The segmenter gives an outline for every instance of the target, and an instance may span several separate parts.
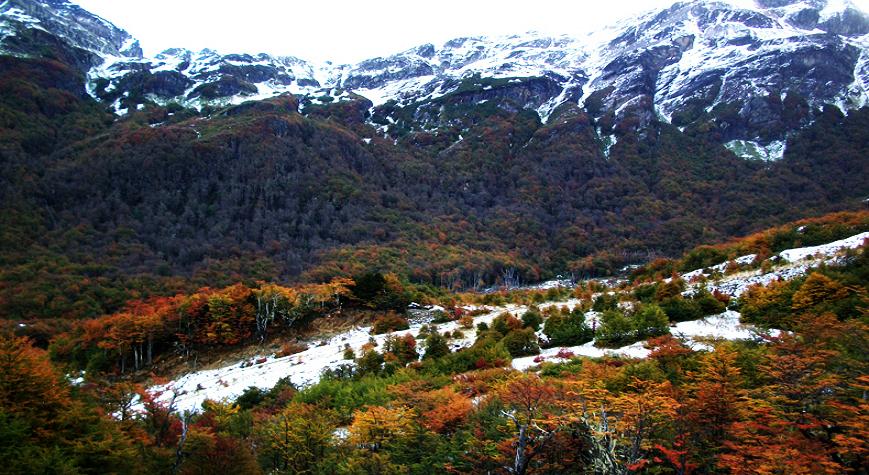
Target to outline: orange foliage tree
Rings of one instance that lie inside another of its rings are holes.
[[[607,473],[620,474],[641,469],[650,463],[654,449],[664,441],[655,436],[676,418],[680,404],[674,399],[672,387],[669,382],[644,381],[634,378],[625,392],[615,394],[582,380],[572,383],[566,397],[561,403],[565,409],[563,422],[575,426],[584,436],[588,469],[596,473]]]
[[[272,468],[298,474],[314,473],[318,464],[325,459],[332,446],[333,433],[338,423],[336,411],[302,403],[291,403],[279,412],[269,417],[258,427],[257,438],[261,453],[271,461]]]
[[[60,413],[70,405],[69,386],[61,381],[61,377],[52,366],[45,351],[34,347],[24,338],[8,338],[0,335],[0,410],[5,413],[17,416],[31,422],[34,435],[38,438],[48,435],[55,427]]]
[[[508,473],[519,475],[525,474],[534,457],[538,455],[554,437],[560,427],[554,413],[557,409],[556,400],[556,391],[551,382],[545,381],[536,375],[523,373],[512,378],[498,391],[497,395],[506,408],[501,414],[511,422],[513,436],[508,441],[513,450],[508,464],[504,467]]]
[[[751,409],[751,420],[736,422],[728,429],[728,440],[724,442],[726,451],[720,455],[718,466],[735,475],[762,474],[794,474],[799,475],[822,474],[838,474],[843,472],[843,467],[829,458],[829,450],[822,444],[806,436],[798,425],[781,417],[773,407],[755,404]]]
[[[740,420],[744,415],[746,394],[740,369],[737,363],[738,353],[728,344],[720,344],[711,352],[704,354],[700,359],[700,369],[695,373],[689,373],[691,381],[687,388],[691,397],[685,415],[691,428],[690,442],[692,455],[702,465],[714,465],[714,457],[719,452],[728,429],[732,423]]]

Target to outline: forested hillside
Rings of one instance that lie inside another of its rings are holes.
[[[507,270],[528,283],[560,273],[581,276],[609,274],[626,264],[673,255],[696,244],[715,241],[796,218],[861,206],[866,190],[867,111],[845,115],[828,107],[815,124],[790,138],[785,159],[773,163],[749,161],[736,157],[709,138],[715,131],[679,130],[665,122],[623,132],[606,156],[588,114],[566,106],[544,125],[533,112],[486,105],[463,113],[466,128],[410,133],[396,140],[379,138],[366,117],[364,98],[303,109],[291,95],[201,114],[193,110],[152,106],[116,119],[85,94],[82,75],[59,61],[4,58],[0,75],[3,127],[2,274],[0,278],[0,307],[5,316],[18,319],[96,316],[119,308],[127,300],[145,295],[169,295],[203,285],[224,286],[238,281],[321,282],[370,270],[398,273],[411,281],[461,289],[500,283]]]
[[[792,223],[722,246],[700,246],[674,264],[700,263],[700,270],[650,278],[664,263],[637,270],[634,284],[624,281],[614,288],[593,280],[571,288],[437,295],[389,276],[372,275],[320,285],[291,288],[264,284],[252,289],[241,285],[131,303],[120,313],[80,322],[43,351],[24,338],[0,337],[0,449],[8,473],[205,473],[510,473],[734,473],[865,474],[869,428],[866,421],[867,266],[866,241],[834,240],[866,227],[866,212]],[[216,369],[205,369],[171,381],[155,376],[176,360],[195,368],[198,358],[247,344],[276,349],[275,354]],[[293,384],[309,362],[316,367],[319,348],[339,352],[338,359],[305,385]],[[404,312],[411,298],[444,303],[420,322],[418,313]],[[262,378],[237,380],[242,372],[268,371],[280,362],[290,373],[267,375],[276,384],[263,387]],[[775,278],[731,293],[707,289],[764,275]],[[229,398],[208,398],[240,382],[251,386]],[[746,251],[760,251],[752,261],[739,255]],[[361,328],[342,323],[368,322]]]
[[[869,172],[869,15],[851,3],[828,0],[691,0],[631,17],[616,25],[573,36],[535,33],[457,38],[351,64],[315,63],[291,56],[170,48],[149,57],[128,32],[67,0],[0,1],[0,474],[541,474],[869,474]],[[349,14],[330,4],[322,16]],[[329,18],[290,17],[286,22],[323,21]]]

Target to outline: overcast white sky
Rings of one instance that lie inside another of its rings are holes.
[[[86,9],[107,19],[139,39],[147,56],[171,47],[184,47],[194,50],[210,47],[223,53],[242,52],[264,52],[318,61],[329,60],[342,63],[391,54],[427,42],[438,43],[461,36],[509,34],[531,31],[559,34],[581,35],[585,31],[607,25],[637,13],[672,4],[674,0],[431,0],[425,2],[408,0],[325,0],[71,0]],[[863,9],[869,10],[869,0],[857,0]],[[737,0],[750,5],[753,0]]]

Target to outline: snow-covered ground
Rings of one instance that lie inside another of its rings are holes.
[[[823,264],[837,264],[842,262],[841,254],[846,250],[860,248],[869,237],[869,232],[864,232],[853,236],[822,245],[805,247],[786,250],[779,253],[778,257],[782,264],[774,268],[769,272],[764,272],[759,269],[726,275],[718,279],[708,281],[705,285],[710,292],[716,291],[734,297],[738,297],[750,287],[757,284],[765,285],[775,280],[788,280],[803,275],[810,269]],[[683,274],[682,278],[688,282],[701,276],[710,277],[713,271],[722,271],[726,269],[727,263],[723,263],[706,269],[699,269]],[[754,261],[754,254],[734,259],[739,264],[748,264]],[[686,293],[691,293],[694,289],[689,289]]]
[[[826,258],[833,256],[845,249],[854,249],[863,245],[865,240],[869,239],[869,232],[865,232],[847,238],[822,245],[798,248],[783,251],[778,255],[790,262],[795,262],[813,257]]]
[[[343,357],[345,345],[349,345],[356,353],[373,337],[380,349],[388,335],[402,336],[406,334],[418,335],[422,326],[430,322],[417,321],[412,323],[409,329],[381,335],[371,335],[371,326],[359,327],[323,340],[308,342],[309,350],[281,358],[276,358],[272,355],[262,355],[221,368],[192,372],[163,386],[158,386],[151,389],[165,392],[163,397],[168,400],[173,392],[177,393],[176,406],[178,410],[197,410],[205,399],[231,399],[237,397],[247,388],[253,386],[264,389],[272,388],[281,378],[289,376],[292,383],[300,388],[316,382],[324,370],[351,363]],[[475,323],[490,322],[503,311],[517,311],[521,308],[512,304],[475,318]],[[450,341],[452,348],[456,349],[473,344],[476,329],[463,330],[466,337]],[[454,331],[460,325],[456,322],[434,325],[439,332]],[[264,362],[247,366],[247,361],[259,361],[264,358]]]
[[[781,160],[785,154],[786,144],[785,140],[775,141],[765,145],[755,141],[743,140],[734,140],[724,144],[725,147],[736,155],[749,160],[774,161]]]
[[[745,339],[752,339],[755,335],[750,326],[740,324],[740,313],[733,311],[727,311],[721,314],[710,316],[700,320],[681,322],[674,325],[670,328],[671,334],[684,340],[688,345],[697,349],[706,348],[700,340],[706,338],[712,338],[732,340]],[[564,362],[568,359],[559,357],[559,352],[563,355],[570,353],[576,356],[596,357],[611,356],[623,356],[635,358],[646,358],[651,351],[644,347],[644,342],[639,342],[616,349],[606,349],[595,347],[593,341],[583,345],[570,347],[558,347],[542,350],[540,355],[512,359],[512,367],[519,370],[525,370],[538,365],[541,361]]]
[[[371,326],[359,327],[326,339],[310,341],[308,350],[287,357],[277,358],[272,355],[262,355],[224,367],[192,372],[164,385],[152,387],[151,391],[161,391],[165,400],[170,399],[173,392],[178,394],[175,401],[178,411],[198,409],[205,399],[221,400],[238,397],[249,387],[253,386],[264,389],[272,388],[281,378],[289,376],[292,383],[298,387],[303,387],[317,382],[323,370],[353,363],[343,357],[345,345],[349,345],[358,356],[360,348],[373,338],[379,350],[389,335],[402,336],[410,333],[417,338],[423,325],[431,325],[441,333],[459,330],[464,334],[461,338],[454,338],[449,340],[452,351],[471,346],[476,338],[476,325],[483,322],[490,324],[493,319],[505,311],[520,316],[527,310],[526,306],[510,304],[501,307],[487,307],[488,312],[474,318],[474,327],[469,329],[461,328],[457,321],[433,325],[427,320],[412,322],[409,329],[381,335],[371,335]],[[538,307],[563,306],[571,309],[581,303],[576,298],[564,301],[543,303]],[[248,365],[250,361],[263,361],[258,364]],[[470,311],[476,308],[466,307]]]
[[[302,387],[315,383],[324,370],[353,362],[343,359],[344,345],[348,345],[357,353],[372,337],[380,349],[388,335],[418,335],[423,325],[430,325],[442,333],[461,329],[463,337],[450,339],[452,350],[471,346],[476,338],[476,325],[482,322],[489,323],[502,312],[509,312],[519,317],[527,310],[526,306],[509,304],[501,307],[484,307],[486,312],[474,318],[474,327],[468,329],[460,328],[458,321],[434,325],[426,317],[412,322],[409,329],[388,334],[371,336],[369,327],[359,327],[331,337],[308,342],[309,349],[288,357],[276,358],[272,355],[264,355],[221,368],[191,372],[163,386],[158,386],[150,389],[164,392],[162,397],[168,400],[173,392],[178,394],[175,403],[178,410],[197,410],[205,399],[233,399],[252,386],[264,389],[273,387],[281,378],[289,376],[294,385]],[[790,279],[806,273],[808,269],[823,263],[840,263],[843,250],[860,247],[869,236],[867,232],[824,245],[787,250],[779,253],[783,264],[766,274],[758,270],[727,275],[717,280],[706,283],[707,288],[736,297],[753,284],[770,282],[775,279]],[[684,338],[689,345],[702,349],[702,338],[747,339],[754,337],[751,327],[740,324],[738,312],[728,311],[699,320],[678,323],[671,327],[671,334]],[[639,358],[645,358],[649,352],[640,342],[617,349],[599,349],[591,343],[564,349],[578,356],[599,357],[607,355],[618,355]],[[512,365],[515,369],[524,370],[534,366],[540,361],[564,361],[556,356],[563,348],[551,348],[542,351],[541,355],[514,359]],[[541,309],[553,306],[573,308],[582,303],[577,298],[563,301],[539,304]],[[754,260],[754,256],[744,256],[736,261],[746,265]],[[708,274],[702,269],[684,275],[694,277]],[[585,316],[590,319],[596,317],[592,311]],[[247,361],[263,361],[258,364],[248,365]],[[720,272],[725,267],[715,266]],[[466,310],[477,310],[474,306]],[[436,311],[441,307],[429,308]]]
[[[358,354],[360,348],[373,338],[380,349],[388,335],[402,336],[406,334],[418,335],[423,325],[429,324],[442,333],[459,329],[464,333],[464,337],[450,340],[450,346],[454,350],[471,346],[476,338],[476,325],[482,322],[490,324],[495,317],[507,311],[519,317],[527,310],[526,306],[511,304],[501,307],[489,307],[488,312],[474,318],[474,328],[468,329],[460,328],[458,322],[450,322],[437,325],[422,320],[412,324],[409,329],[381,335],[370,335],[370,327],[359,327],[324,340],[309,342],[309,350],[286,357],[260,356],[221,368],[192,372],[165,385],[150,388],[164,393],[163,398],[169,400],[173,392],[178,394],[175,401],[177,411],[197,410],[206,399],[218,400],[236,398],[246,389],[252,386],[264,389],[272,388],[281,378],[289,376],[292,383],[298,387],[304,387],[317,382],[322,371],[352,362],[342,357],[346,343]],[[671,328],[671,334],[686,337],[690,342],[692,337],[751,338],[751,331],[739,325],[739,314],[734,311],[700,320],[680,323]],[[647,357],[648,353],[641,342],[613,350],[597,348],[591,343],[566,349],[578,356],[600,357],[606,355],[618,355],[639,358]],[[554,306],[572,308],[582,303],[577,299],[539,304],[541,309]],[[513,359],[513,368],[524,370],[537,364],[532,357]],[[561,347],[542,350],[541,354],[547,361],[561,361],[556,356]],[[248,366],[248,362],[263,359],[261,363]]]
[[[758,270],[743,272],[727,275],[705,284],[709,291],[717,291],[732,297],[738,297],[750,287],[757,284],[765,285],[774,280],[789,280],[806,274],[810,269],[823,263],[834,264],[841,263],[841,255],[844,251],[862,246],[869,238],[869,232],[865,232],[847,238],[822,245],[805,247],[786,250],[778,254],[783,264],[769,272]],[[705,346],[700,340],[704,338],[716,338],[732,340],[749,339],[755,336],[751,326],[740,324],[740,313],[733,311],[727,311],[721,314],[710,316],[703,319],[677,323],[670,328],[671,334],[683,339],[690,347],[701,348]],[[595,347],[593,341],[583,345],[571,347],[556,347],[543,350],[539,355],[513,359],[512,365],[515,369],[524,370],[535,366],[543,361],[564,362],[568,359],[557,357],[559,353],[590,357],[621,356],[644,358],[651,352],[644,347],[643,341],[615,349],[604,349]],[[686,281],[702,276],[708,277],[714,272],[724,272],[729,263],[722,263],[706,269],[699,269],[680,275]],[[752,254],[736,258],[735,262],[740,265],[751,264],[757,255]],[[689,289],[686,294],[692,293],[694,289]]]

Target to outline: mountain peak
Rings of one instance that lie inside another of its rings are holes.
[[[811,111],[832,103],[844,111],[866,105],[869,88],[869,18],[848,0],[702,0],[675,3],[667,8],[644,13],[605,28],[574,35],[552,35],[533,31],[512,35],[458,37],[439,44],[426,43],[389,56],[372,58],[353,64],[312,63],[295,57],[239,53],[224,54],[207,48],[195,53],[183,48],[170,48],[150,58],[144,58],[136,41],[122,29],[63,0],[41,1],[7,0],[0,5],[5,27],[4,47],[10,50],[12,32],[25,30],[51,34],[96,57],[81,61],[88,70],[90,94],[121,112],[151,104],[176,102],[188,107],[221,106],[288,93],[316,98],[326,96],[352,100],[354,93],[369,99],[375,108],[391,104],[407,108],[466,93],[476,101],[507,100],[522,108],[532,108],[544,122],[563,103],[582,108],[595,119],[614,124],[630,123],[639,128],[659,119],[681,127],[707,120],[722,121],[722,141],[751,141],[778,151],[788,129],[812,121],[812,112],[784,128],[765,125],[779,122],[783,112],[775,102],[799,97]],[[729,120],[715,117],[724,107],[738,111]]]
[[[8,35],[28,29],[35,29],[47,32],[63,38],[70,46],[102,56],[110,56],[134,59],[141,59],[143,54],[138,42],[128,33],[106,20],[83,9],[77,5],[64,0],[5,0],[0,5],[0,12],[4,25],[3,30]]]

